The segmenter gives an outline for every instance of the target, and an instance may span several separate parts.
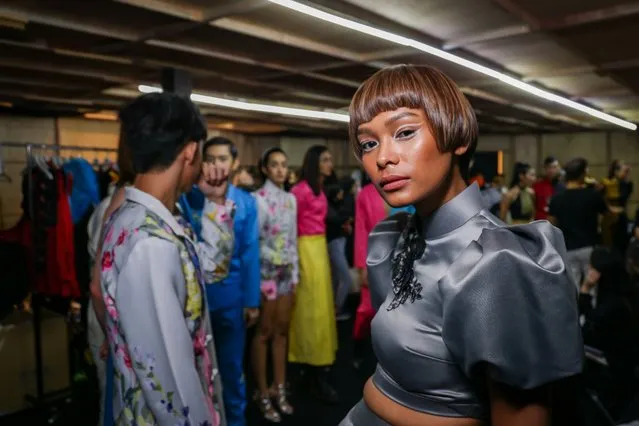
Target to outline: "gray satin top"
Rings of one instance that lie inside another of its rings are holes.
[[[530,389],[578,374],[582,371],[583,347],[578,320],[577,294],[566,269],[566,251],[562,233],[545,220],[518,226],[508,226],[484,209],[478,187],[473,184],[422,222],[422,233],[427,245],[424,254],[415,264],[415,277],[422,286],[420,299],[408,300],[395,309],[387,310],[392,297],[391,257],[409,217],[405,212],[397,214],[379,223],[369,237],[367,262],[372,302],[377,311],[372,324],[373,347],[379,363],[373,377],[375,386],[390,399],[413,410],[440,416],[485,419],[489,416],[486,388],[486,378],[521,389]]]

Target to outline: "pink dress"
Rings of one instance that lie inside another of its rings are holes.
[[[354,266],[359,269],[366,268],[367,247],[368,237],[375,225],[387,216],[387,212],[384,201],[372,183],[364,186],[358,195],[356,201],[354,239]],[[367,285],[361,287],[360,296],[360,303],[356,312],[353,334],[354,339],[359,340],[366,338],[370,333],[370,325],[375,313],[371,303],[369,289]]]

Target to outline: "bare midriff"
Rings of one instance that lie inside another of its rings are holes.
[[[376,387],[371,378],[367,382],[364,388],[364,400],[369,409],[379,417],[388,423],[393,426],[481,426],[482,422],[476,419],[452,417],[443,417],[421,412],[415,411],[397,403],[386,396]]]

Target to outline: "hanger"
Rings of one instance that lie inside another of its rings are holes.
[[[48,179],[52,180],[53,179],[53,175],[50,171],[49,167],[46,163],[44,156],[39,155],[35,155],[35,163]]]
[[[12,180],[10,176],[6,173],[4,166],[4,160],[2,154],[2,148],[0,145],[0,181],[8,182],[12,182]]]

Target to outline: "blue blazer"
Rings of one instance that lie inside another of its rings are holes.
[[[234,230],[235,243],[228,276],[223,281],[207,285],[207,297],[210,311],[240,306],[245,307],[260,307],[260,265],[259,226],[256,202],[252,195],[247,192],[229,184],[227,197],[235,203]],[[204,194],[195,186],[189,193],[181,197],[180,204],[183,215],[191,224],[198,238],[201,230],[201,215],[204,205]]]

